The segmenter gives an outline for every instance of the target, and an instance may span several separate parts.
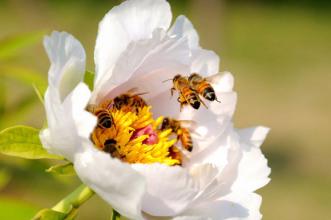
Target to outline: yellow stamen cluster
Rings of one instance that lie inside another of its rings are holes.
[[[116,151],[111,155],[129,163],[162,163],[171,166],[181,164],[181,158],[172,154],[174,146],[173,145],[178,141],[175,139],[170,139],[171,129],[163,130],[158,129],[159,125],[162,123],[163,117],[160,117],[155,120],[153,119],[151,111],[151,106],[145,106],[139,110],[138,115],[134,112],[118,110],[116,108],[106,109],[112,117],[114,125],[110,128],[104,128],[96,127],[92,135],[92,139],[96,146],[102,150],[107,151],[104,144],[106,140],[111,139],[116,140]],[[147,133],[136,137],[132,136],[138,131],[147,127],[149,125],[157,136],[156,143],[150,144],[143,143],[150,137]]]

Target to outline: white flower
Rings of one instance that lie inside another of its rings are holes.
[[[175,97],[171,98],[170,93],[171,83],[161,82],[179,73],[186,74],[197,72],[205,77],[219,72],[219,58],[214,52],[202,49],[199,45],[199,36],[186,16],[179,16],[170,28],[172,16],[169,4],[164,0],[128,0],[109,11],[100,23],[94,54],[96,69],[93,92],[83,81],[85,70],[85,52],[81,44],[72,36],[63,32],[53,32],[51,36],[45,38],[44,44],[51,63],[49,74],[49,86],[45,95],[45,104],[48,126],[40,135],[44,147],[49,151],[63,156],[72,162],[80,179],[121,214],[131,219],[157,219],[161,217],[178,220],[191,219],[262,219],[259,210],[262,199],[255,191],[269,182],[270,169],[267,165],[267,161],[261,152],[260,147],[268,132],[268,128],[260,127],[244,129],[234,129],[231,120],[236,104],[236,94],[233,90],[233,76],[226,72],[213,86],[221,103],[215,102],[208,103],[208,109],[203,107],[197,110],[186,106],[181,113]],[[185,159],[182,166],[169,166],[157,163],[144,164],[140,163],[125,163],[96,148],[90,139],[97,120],[95,116],[85,110],[88,104],[96,104],[124,93],[133,87],[149,93],[143,96],[152,109],[154,116],[169,116],[179,119],[192,120],[198,123],[193,135],[194,147],[193,152],[185,154]]]

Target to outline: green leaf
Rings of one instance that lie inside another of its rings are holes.
[[[32,220],[62,220],[66,219],[67,214],[59,212],[49,209],[41,209]]]
[[[74,175],[76,175],[75,171],[73,167],[73,164],[69,162],[64,164],[59,164],[51,167],[46,170],[47,172],[59,175],[69,176]]]
[[[95,74],[93,72],[87,71],[85,72],[84,81],[88,86],[91,91],[93,90],[94,80]]]
[[[0,132],[0,153],[7,155],[19,157],[27,159],[63,159],[61,156],[55,155],[50,154],[43,148],[39,138],[39,130],[31,127],[23,126],[13,126],[15,127],[8,128]]]
[[[40,31],[36,32],[28,33],[12,36],[7,37],[0,40],[0,60],[9,58],[15,56],[19,50],[28,46],[30,46],[38,42],[40,42],[44,34],[45,34],[44,31]]]

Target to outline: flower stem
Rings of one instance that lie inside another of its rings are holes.
[[[83,184],[80,186],[74,191],[67,196],[53,207],[52,206],[52,210],[59,212],[65,213],[69,213],[72,209],[76,209],[94,195],[94,193],[90,188]]]
[[[121,215],[114,209],[113,208],[111,220],[120,220],[121,219]]]

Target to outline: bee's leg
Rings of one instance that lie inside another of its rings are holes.
[[[220,103],[222,102],[218,100],[216,96],[215,101],[218,101],[216,102]]]
[[[198,96],[199,97],[199,101],[208,109],[208,107],[200,97]]]
[[[182,131],[181,127],[180,129],[178,129],[176,133],[177,137],[177,141],[181,140]]]
[[[169,150],[169,154],[171,158],[178,160],[179,163],[177,164],[180,165],[182,164],[182,154],[180,150],[174,145],[170,147]]]
[[[176,90],[173,86],[170,91],[171,91],[171,95],[172,97],[175,90],[176,92]]]
[[[177,101],[182,104],[180,96],[179,98],[178,96]]]
[[[112,126],[113,124],[116,131],[116,124],[115,124],[113,116],[111,114],[110,112],[110,114],[112,123]]]
[[[187,103],[185,99],[181,94],[177,99],[177,100],[180,104],[180,113],[184,105],[188,104]]]

